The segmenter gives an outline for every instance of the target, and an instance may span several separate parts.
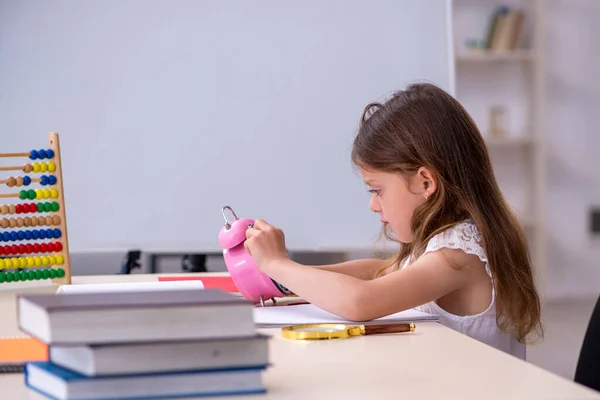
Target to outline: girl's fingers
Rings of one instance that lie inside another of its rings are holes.
[[[260,230],[264,230],[271,226],[265,221],[260,219],[257,219],[254,223],[254,228]]]
[[[250,239],[244,242],[244,246],[246,250],[250,255],[252,254],[250,248]]]
[[[259,234],[259,230],[255,228],[248,228],[246,231],[246,238],[249,239]]]

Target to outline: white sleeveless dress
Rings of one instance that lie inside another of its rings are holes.
[[[492,297],[488,308],[480,314],[464,316],[457,316],[446,311],[433,301],[415,308],[417,310],[440,316],[440,323],[448,327],[521,359],[526,360],[526,346],[518,342],[515,337],[502,331],[496,324],[495,293],[493,283],[493,277],[489,268],[486,254],[481,244],[481,235],[474,221],[466,220],[433,237],[429,242],[423,255],[444,248],[459,249],[469,254],[476,255],[485,265],[486,271],[492,281]]]

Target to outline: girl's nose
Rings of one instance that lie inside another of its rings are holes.
[[[373,196],[370,201],[369,206],[370,210],[375,213],[379,213],[381,211],[380,208],[379,203],[375,197]]]

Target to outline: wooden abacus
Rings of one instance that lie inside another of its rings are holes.
[[[8,193],[0,193],[0,199],[15,199],[12,204],[0,205],[0,283],[51,279],[54,283],[71,284],[71,274],[67,230],[59,136],[57,132],[50,132],[48,136],[49,148],[20,153],[0,153],[0,158],[29,158],[30,162],[15,166],[0,166],[0,171],[17,171],[21,176],[12,176],[5,179],[0,178],[0,184],[8,187]],[[35,228],[33,229],[14,229],[16,228]]]

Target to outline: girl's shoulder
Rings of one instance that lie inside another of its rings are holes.
[[[461,250],[468,254],[476,255],[481,261],[487,264],[487,256],[482,244],[482,238],[479,230],[473,220],[469,219],[460,222],[453,226],[437,234],[430,239],[426,247],[424,254],[442,249],[442,248],[457,249]]]

